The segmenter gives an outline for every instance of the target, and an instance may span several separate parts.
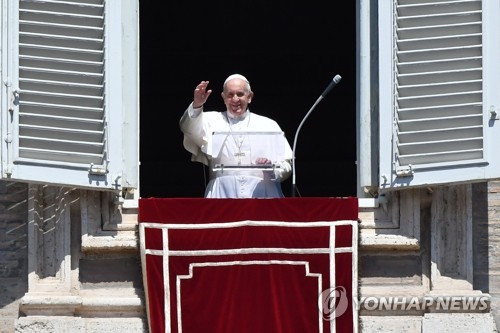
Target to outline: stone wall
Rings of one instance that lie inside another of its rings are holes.
[[[137,210],[122,208],[109,192],[78,190],[0,181],[0,333],[49,332],[148,332],[147,326],[137,234]],[[420,311],[375,311],[360,307],[360,332],[436,333],[463,332],[466,327],[485,333],[496,332],[494,321],[500,323],[500,238],[497,234],[500,227],[500,182],[401,191],[383,200],[375,208],[360,208],[361,223],[359,273],[360,297],[404,296],[486,295],[492,311],[451,312],[428,309]]]
[[[137,215],[133,208],[125,212],[114,196],[107,192],[80,190],[39,185],[30,185],[0,181],[0,215],[2,219],[0,226],[0,333],[29,332],[80,332],[85,333],[118,332],[148,332],[147,328],[137,234]]]
[[[477,243],[480,245],[474,259],[474,269],[477,273],[477,279],[478,287],[485,290],[492,296],[491,307],[495,320],[498,329],[500,329],[500,181],[490,181],[487,186],[487,205],[484,200],[480,200],[482,192],[478,191],[477,196],[478,200],[474,200],[478,206],[482,206],[481,212],[486,212],[479,216],[476,222],[479,226],[488,225],[482,228],[483,232],[478,234],[478,238]]]
[[[27,233],[28,219],[28,188],[27,184],[0,181],[0,333],[10,333],[14,332],[15,323],[19,315],[19,307],[21,299],[27,291],[28,287],[28,237]]]

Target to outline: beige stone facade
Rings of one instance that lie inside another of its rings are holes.
[[[495,332],[500,319],[500,286],[498,256],[500,242],[496,234],[500,220],[500,181],[397,191],[375,200],[360,200],[359,289],[359,332]],[[148,332],[137,233],[137,208],[123,208],[111,193],[8,182],[0,182],[0,205],[2,220],[0,226],[0,332]]]

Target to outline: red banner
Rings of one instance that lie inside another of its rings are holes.
[[[150,333],[277,333],[312,333],[357,332],[357,227],[358,205],[357,198],[200,199],[160,199],[151,198],[139,200],[139,224],[142,263]]]

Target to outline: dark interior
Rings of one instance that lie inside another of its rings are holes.
[[[141,0],[140,5],[140,107],[140,197],[202,197],[205,186],[203,164],[191,162],[189,153],[183,148],[178,120],[192,99],[194,87],[202,80],[209,80],[213,92],[204,109],[224,111],[225,106],[220,95],[224,79],[230,74],[239,73],[245,75],[250,82],[255,95],[249,110],[272,118],[280,124],[291,146],[301,121],[337,73],[342,76],[342,81],[327,94],[310,115],[299,132],[295,154],[297,195],[304,197],[356,196],[356,2],[323,0],[311,2],[269,1],[258,0],[238,3],[221,1],[191,2],[151,1]],[[283,183],[284,196],[291,196],[292,178]]]

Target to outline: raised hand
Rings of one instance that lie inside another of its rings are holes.
[[[207,87],[209,83],[209,81],[201,81],[196,87],[194,91],[193,106],[194,108],[198,108],[202,107],[204,103],[205,103],[212,92],[212,90],[208,89],[207,91]]]

